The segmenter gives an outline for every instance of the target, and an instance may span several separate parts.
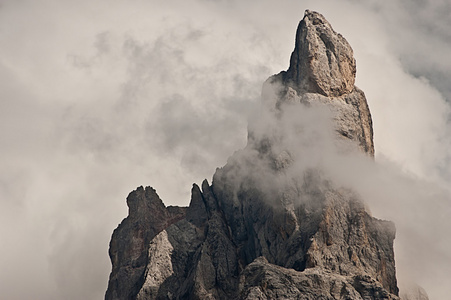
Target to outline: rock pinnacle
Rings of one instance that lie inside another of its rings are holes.
[[[249,139],[246,147],[234,153],[223,167],[216,170],[211,185],[205,180],[201,186],[193,185],[189,208],[166,207],[152,188],[139,188],[128,196],[129,215],[113,233],[109,254],[113,265],[105,300],[196,299],[237,299],[246,300],[269,299],[350,299],[399,300],[393,244],[396,232],[393,222],[376,219],[367,210],[363,199],[348,187],[343,186],[335,173],[344,174],[348,169],[333,171],[324,167],[323,158],[331,154],[330,149],[355,154],[374,155],[371,115],[364,93],[354,86],[356,67],[352,49],[346,40],[336,32],[321,14],[307,10],[297,29],[295,46],[288,70],[271,77],[263,84],[261,116],[249,123]],[[327,113],[327,118],[322,118],[318,111]]]
[[[335,32],[327,20],[319,13],[308,10],[306,9],[304,17],[300,22],[297,29],[295,44],[295,48],[291,56],[289,69],[284,75],[283,81],[299,92],[317,93],[330,97],[337,97],[349,93],[353,90],[354,86],[356,70],[356,65],[352,48],[343,36]]]

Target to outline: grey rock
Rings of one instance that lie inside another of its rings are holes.
[[[197,230],[195,226],[185,220],[182,220],[164,230],[151,241],[148,254],[149,262],[147,265],[143,283],[137,296],[130,299],[137,299],[141,300],[148,299],[174,299],[183,295],[188,298],[194,277],[193,268],[186,268],[195,264],[197,253],[201,244],[203,237],[202,233]]]
[[[265,83],[263,89],[263,98],[268,94],[270,99],[263,99],[270,106],[274,106],[278,109],[287,104],[302,103],[308,105],[326,105],[331,111],[335,119],[335,129],[340,138],[355,141],[360,148],[371,156],[374,156],[373,132],[371,114],[363,91],[354,86],[356,71],[356,64],[351,46],[341,34],[335,32],[332,27],[321,14],[307,10],[303,19],[299,24],[297,31],[295,48],[291,56],[289,69],[271,77]],[[271,104],[275,98],[277,103]]]
[[[248,265],[242,273],[240,289],[240,299],[246,300],[269,299],[301,299],[305,300],[328,299],[399,299],[398,297],[388,293],[378,282],[362,275],[348,276],[344,276],[326,272],[320,268],[309,269],[301,272],[271,264],[263,257],[259,257],[255,261]]]
[[[129,215],[114,231],[110,243],[109,254],[112,264],[112,272],[111,272],[105,299],[134,299],[142,286],[144,277],[144,272],[148,264],[148,253],[151,240],[159,233],[172,224],[184,218],[185,214],[186,208],[170,207],[166,208],[154,189],[147,187],[139,187],[136,191],[131,192],[127,198],[127,204],[129,208]]]
[[[350,277],[356,274],[364,274],[375,280],[384,288],[385,292],[394,296],[398,294],[393,247],[395,232],[394,223],[375,219],[366,212],[362,200],[348,190],[336,187],[317,171],[307,172],[302,179],[292,178],[284,185],[280,185],[280,190],[273,193],[254,188],[256,179],[251,176],[242,179],[242,185],[233,187],[228,178],[236,176],[236,168],[241,166],[228,165],[216,172],[213,183],[214,192],[218,197],[231,230],[234,243],[238,246],[238,255],[245,266],[258,257],[263,256],[272,264],[302,272],[307,269],[318,268],[328,272]],[[273,173],[273,182],[280,182],[285,174]],[[239,194],[237,201],[232,199]]]
[[[163,230],[149,241],[146,266],[142,274],[139,288],[135,295],[127,296],[120,299],[219,299],[232,299],[237,297],[238,289],[238,260],[236,256],[236,251],[229,234],[230,234],[222,213],[208,183],[204,181],[201,192],[197,185],[193,185],[191,205],[187,210],[185,219],[179,221]],[[198,218],[194,215],[194,211],[200,214]]]
[[[307,10],[303,19],[299,24],[296,34],[295,48],[291,56],[289,69],[276,76],[282,77],[285,85],[293,87],[299,93],[317,93],[325,96],[336,97],[352,92],[354,88],[356,69],[356,65],[352,48],[342,35],[336,33],[326,19],[319,13]]]
[[[186,219],[193,224],[198,227],[202,227],[206,222],[208,217],[204,199],[201,192],[199,187],[195,184],[194,184],[191,192],[192,196],[190,204],[187,210]]]
[[[333,129],[321,124],[312,125],[328,129],[339,151],[358,151],[374,156],[373,136],[371,116],[364,93],[354,86],[355,64],[351,47],[341,35],[336,33],[322,15],[307,10],[297,30],[295,49],[291,57],[289,69],[271,77],[264,83],[262,93],[263,111],[268,115],[249,125],[248,145],[230,157],[226,165],[215,172],[211,186],[205,180],[200,187],[194,184],[189,208],[165,207],[152,188],[140,188],[128,196],[129,215],[114,232],[110,245],[110,256],[113,267],[105,299],[359,299],[399,299],[393,247],[395,228],[392,222],[375,219],[366,211],[363,200],[351,190],[337,185],[319,168],[300,168],[296,164],[302,154],[292,139],[303,139],[306,134],[302,125],[297,126],[299,116],[291,114],[299,109],[325,109],[332,119]],[[284,130],[296,122],[293,131],[298,135],[286,137]],[[307,144],[318,138],[313,134]]]
[[[301,102],[310,105],[325,105],[330,111],[334,120],[334,127],[338,140],[351,140],[364,152],[373,157],[374,157],[374,147],[373,138],[372,119],[371,115],[364,92],[356,87],[354,87],[353,91],[342,96],[332,98],[323,96],[319,94],[313,94],[309,93],[302,95]]]

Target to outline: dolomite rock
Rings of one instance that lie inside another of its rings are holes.
[[[170,225],[184,218],[185,214],[186,208],[174,207],[166,207],[161,200],[154,189],[140,187],[135,191],[131,192],[127,198],[127,204],[129,208],[129,215],[114,231],[111,239],[109,253],[112,264],[112,269],[105,298],[108,299],[127,299],[134,298],[141,288],[145,270],[149,262],[149,257],[148,253],[152,239],[159,233]]]
[[[263,98],[268,94],[270,99],[263,99],[270,106],[280,107],[285,104],[301,103],[318,105],[323,104],[329,108],[335,120],[335,128],[339,139],[348,139],[354,141],[362,150],[374,157],[373,132],[371,114],[363,91],[354,86],[356,71],[356,64],[351,46],[341,34],[335,32],[326,19],[319,13],[307,10],[303,19],[299,24],[296,34],[296,41],[295,48],[291,56],[289,69],[271,77],[265,83],[263,89]]]
[[[258,185],[253,176],[243,177],[241,185],[236,186],[230,180],[242,166],[229,161],[228,165],[216,172],[213,183],[214,192],[220,201],[227,223],[230,227],[233,241],[237,248],[242,265],[248,265],[261,255],[271,264],[301,272],[311,269],[318,269],[327,273],[339,275],[351,283],[357,278],[364,278],[368,287],[353,286],[347,287],[363,297],[364,290],[371,289],[372,282],[377,282],[380,295],[371,299],[397,299],[398,290],[395,272],[393,246],[395,231],[393,223],[375,219],[366,212],[362,201],[349,190],[337,188],[316,171],[307,172],[302,178],[291,178],[283,184],[280,183],[285,174],[279,172],[272,176],[274,182],[279,182],[278,190],[268,191],[254,188]],[[311,293],[315,297],[304,299],[318,299],[322,294]],[[335,299],[331,295],[329,299]]]
[[[139,188],[128,196],[129,215],[114,232],[110,245],[110,256],[113,267],[105,299],[383,299],[399,299],[398,294],[393,247],[395,228],[392,222],[375,219],[366,211],[363,200],[351,190],[337,185],[322,169],[313,167],[300,168],[297,164],[304,154],[302,146],[313,144],[321,138],[314,133],[329,129],[338,151],[357,151],[373,157],[374,151],[371,115],[363,92],[354,86],[355,64],[351,47],[341,35],[336,33],[322,15],[307,10],[297,30],[295,49],[291,57],[289,69],[271,77],[265,82],[262,93],[263,107],[269,117],[260,119],[249,126],[248,146],[231,156],[226,165],[215,172],[211,186],[205,180],[201,187],[193,185],[189,208],[165,207],[152,188]],[[321,117],[314,125],[300,122],[294,112],[318,108],[327,110],[334,125],[330,128],[321,124]],[[290,130],[295,135],[286,136],[286,130]]]
[[[389,300],[398,298],[390,294],[376,281],[368,277],[357,276],[351,277],[347,277],[327,272],[319,268],[309,269],[303,272],[299,272],[268,263],[264,257],[260,257],[246,267],[242,274],[241,283],[241,299],[245,300],[282,299],[302,299],[306,300],[329,299],[385,299]]]
[[[354,88],[356,69],[356,64],[353,54],[352,48],[342,35],[336,33],[326,19],[319,13],[307,10],[303,19],[299,24],[296,34],[295,48],[291,56],[289,69],[285,72],[280,73],[278,76],[282,77],[284,84],[292,87],[299,93],[317,93],[325,96],[336,97],[352,92]]]

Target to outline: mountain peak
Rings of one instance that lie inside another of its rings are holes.
[[[354,86],[356,70],[356,65],[352,48],[342,35],[334,31],[332,27],[322,14],[317,12],[306,10],[303,18],[299,23],[296,34],[295,48],[291,56],[289,69],[283,75],[283,82],[300,92],[316,93],[331,97],[337,97],[352,92]]]
[[[159,299],[240,299],[244,300],[267,299],[352,299],[399,300],[393,246],[396,231],[393,223],[373,218],[365,207],[364,201],[355,192],[339,183],[336,172],[323,167],[323,160],[329,156],[337,159],[340,151],[349,149],[351,154],[356,149],[370,156],[374,155],[373,137],[371,116],[364,93],[354,86],[355,74],[355,62],[352,49],[346,40],[336,32],[321,14],[307,10],[297,29],[295,49],[291,57],[289,69],[271,77],[263,85],[263,108],[258,118],[249,122],[249,144],[231,156],[225,166],[216,170],[211,186],[205,180],[201,187],[193,185],[190,207],[184,209],[164,206],[154,190],[141,188],[131,193],[127,201],[130,208],[129,215],[114,232],[110,245],[110,256],[113,267],[105,300],[131,299],[136,300]]]
[[[344,151],[355,149],[356,144],[364,152],[370,156],[374,157],[374,146],[373,139],[372,118],[364,92],[354,86],[356,71],[356,62],[353,56],[353,50],[344,37],[335,31],[323,15],[317,12],[306,10],[303,18],[300,22],[296,31],[295,46],[290,59],[290,64],[288,69],[270,77],[263,85],[262,98],[266,109],[280,111],[284,106],[298,103],[310,106],[325,106],[334,120],[333,125],[339,141],[342,145]],[[250,132],[251,138],[254,133]]]

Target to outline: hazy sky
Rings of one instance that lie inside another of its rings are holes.
[[[376,189],[369,180],[361,193],[367,196],[375,216],[394,220],[398,227],[397,246],[399,275],[409,274],[426,288],[432,299],[444,299],[450,295],[451,265],[451,200],[449,193],[451,178],[451,17],[451,2],[419,0],[268,1],[256,0],[234,1],[180,0],[170,1],[0,0],[0,295],[6,299],[103,299],[111,267],[107,250],[112,232],[127,214],[125,199],[130,191],[141,185],[154,187],[166,204],[188,205],[191,185],[211,178],[216,168],[224,165],[228,156],[246,144],[248,116],[258,106],[262,82],[271,75],[287,69],[297,25],[307,8],[321,12],[352,45],[357,62],[357,84],[366,94],[373,117],[377,161],[395,170],[385,177],[387,190]]]

